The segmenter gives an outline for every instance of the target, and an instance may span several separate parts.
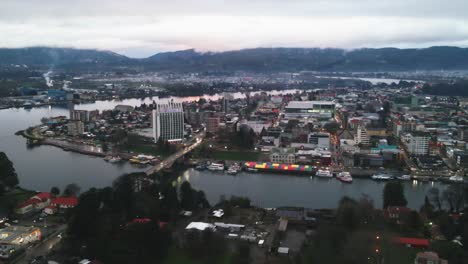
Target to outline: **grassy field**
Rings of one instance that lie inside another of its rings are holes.
[[[0,207],[5,208],[13,208],[17,206],[20,203],[26,200],[35,194],[35,192],[33,191],[26,190],[19,188],[15,188],[15,189],[7,193],[3,196],[0,199]]]
[[[171,155],[167,153],[162,151],[155,146],[151,145],[133,145],[129,146],[126,146],[124,150],[133,152],[136,154],[143,154],[156,156],[160,156],[163,158],[169,155]]]
[[[236,151],[213,151],[209,156],[215,159],[225,160],[244,161],[257,161],[260,155],[260,153],[256,152]]]

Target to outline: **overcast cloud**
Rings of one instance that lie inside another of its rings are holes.
[[[218,51],[259,47],[334,47],[350,49],[364,47],[426,47],[436,45],[468,46],[468,0],[268,0],[172,0],[168,1],[156,0],[149,1],[139,0],[0,0],[0,47],[57,46],[62,47],[93,48],[110,50],[133,57],[144,57],[158,52],[194,48],[200,51]]]

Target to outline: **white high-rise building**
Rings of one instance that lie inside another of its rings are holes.
[[[181,141],[184,136],[184,115],[182,103],[161,103],[157,104],[156,109],[152,111],[153,135],[155,142],[156,142],[161,138],[166,141]]]
[[[356,129],[356,134],[354,140],[355,138],[355,143],[356,145],[360,144],[365,145],[369,145],[369,138],[366,127],[358,126],[357,131]]]
[[[425,132],[418,131],[414,131],[411,133],[409,133],[405,135],[404,134],[403,141],[407,148],[409,154],[412,155],[427,155],[429,152],[429,146],[430,134]]]

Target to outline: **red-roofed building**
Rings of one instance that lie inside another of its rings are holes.
[[[60,208],[72,208],[78,205],[78,200],[76,197],[72,196],[70,197],[58,197],[53,200],[52,199],[51,205]]]
[[[429,246],[429,240],[427,239],[416,238],[398,237],[394,237],[393,240],[394,243],[403,245],[411,247],[426,248],[430,247]]]
[[[17,214],[26,214],[35,210],[40,210],[46,207],[50,204],[51,200],[52,197],[50,193],[44,192],[40,192],[31,197],[27,200],[23,202],[16,207],[15,212]]]

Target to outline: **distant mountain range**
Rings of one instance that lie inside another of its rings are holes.
[[[371,49],[367,48],[348,51],[341,49],[295,48],[261,48],[222,52],[211,52],[201,53],[193,50],[159,53],[150,57],[142,59],[130,58],[113,52],[105,51],[64,48],[32,47],[34,48],[0,49],[0,65],[26,65],[30,67],[51,68],[58,70],[94,71],[99,70],[105,71],[112,70],[190,71],[194,72],[207,71],[235,71],[239,70],[265,72],[274,71],[299,71],[303,70],[316,71],[393,71],[416,70],[463,70],[468,69],[468,48],[448,47],[433,47],[421,49],[405,49],[389,48]]]

